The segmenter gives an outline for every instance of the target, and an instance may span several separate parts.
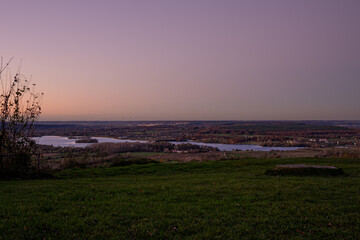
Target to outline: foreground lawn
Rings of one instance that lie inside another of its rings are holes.
[[[135,165],[124,167],[72,170],[61,172],[56,180],[0,181],[0,239],[186,239],[360,239],[360,160],[313,159],[248,159],[228,161],[195,163]],[[297,176],[277,177],[264,175],[265,171],[281,163],[301,163],[331,165],[343,168],[347,175],[339,177],[301,177]]]

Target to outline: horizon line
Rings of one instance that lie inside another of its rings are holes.
[[[308,119],[278,120],[273,120],[270,119],[266,120],[39,120],[35,122],[258,122],[262,121],[275,122],[284,122],[289,121],[287,122],[302,121],[360,121],[360,119],[332,119],[328,120],[320,119]]]

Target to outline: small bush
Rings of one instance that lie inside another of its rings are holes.
[[[29,169],[32,158],[31,159],[31,154],[24,153],[20,153],[22,154],[11,155],[3,157],[0,158],[1,163],[0,164],[0,178],[15,178],[24,175],[29,172]]]
[[[86,168],[87,164],[86,160],[82,159],[74,158],[67,158],[63,160],[61,166],[62,164],[62,168],[66,169],[67,168]]]

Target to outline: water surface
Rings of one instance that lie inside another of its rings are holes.
[[[235,150],[250,151],[286,151],[293,150],[302,149],[302,147],[264,147],[257,145],[233,144],[204,143],[196,142],[169,142],[177,145],[179,144],[190,143],[195,145],[204,146],[208,146],[212,147],[217,148],[221,151],[231,151]],[[76,139],[68,139],[67,137],[53,136],[43,136],[41,137],[35,137],[36,142],[41,145],[51,145],[55,147],[85,147],[95,143],[75,143]],[[137,142],[145,143],[149,141],[122,139],[109,138],[103,137],[93,137],[93,139],[97,139],[99,143],[110,142],[112,143]]]
[[[255,145],[235,144],[227,144],[209,143],[191,142],[187,142],[195,145],[206,146],[217,148],[221,151],[231,151],[235,150],[250,151],[288,151],[293,150],[302,149],[302,147],[264,147],[259,145]],[[177,144],[181,144],[185,142],[172,142],[170,143]]]
[[[78,143],[74,142],[78,139],[68,139],[67,137],[55,136],[43,136],[41,137],[35,137],[33,138],[38,144],[43,145],[51,145],[55,147],[85,147],[95,143]],[[108,142],[112,143],[129,142],[145,142],[147,141],[128,140],[124,139],[120,139],[101,137],[92,137],[92,139],[97,139],[99,144],[100,143]]]

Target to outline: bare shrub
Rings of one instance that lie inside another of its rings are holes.
[[[1,86],[0,98],[0,177],[8,175],[22,175],[28,172],[31,166],[32,155],[37,154],[35,142],[30,138],[33,136],[34,124],[41,112],[40,102],[42,94],[37,93],[35,90],[35,85],[18,71],[14,76],[12,76],[8,67],[11,60],[4,65],[1,57],[0,70],[0,88]]]

